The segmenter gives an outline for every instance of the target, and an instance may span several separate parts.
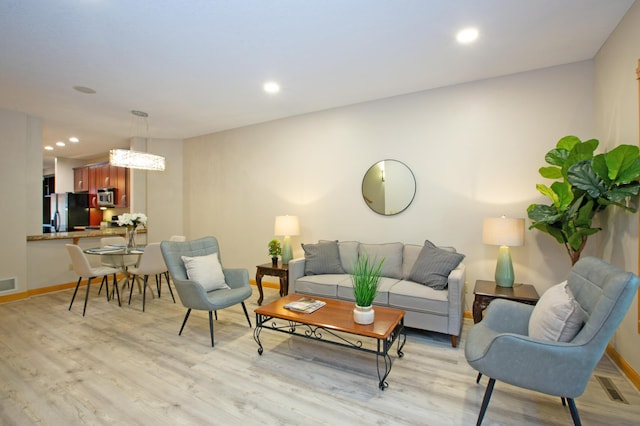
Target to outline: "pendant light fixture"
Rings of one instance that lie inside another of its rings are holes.
[[[165,159],[164,157],[144,152],[122,149],[112,149],[110,152],[110,164],[114,166],[124,167],[136,169],[158,171],[165,171]],[[136,117],[144,121],[146,129],[146,138],[149,139],[148,122],[147,123],[148,113],[143,111],[133,110],[130,112]]]

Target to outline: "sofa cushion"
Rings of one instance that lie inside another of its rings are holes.
[[[190,280],[198,282],[207,292],[220,289],[227,289],[229,288],[225,281],[225,277],[221,266],[219,262],[217,253],[213,253],[209,255],[192,257],[182,256],[187,275]]]
[[[567,342],[572,340],[582,327],[583,321],[583,316],[578,304],[565,282],[553,286],[543,293],[535,307],[529,319],[529,336],[538,339],[562,342]]]
[[[403,250],[403,279],[408,280],[412,269],[424,245],[409,244],[405,244]]]
[[[345,274],[325,274],[321,275],[311,275],[298,278],[295,283],[295,292],[303,294],[334,298],[338,298],[337,290],[338,284],[347,283],[351,282],[350,276]]]
[[[359,256],[367,255],[370,261],[372,261],[376,266],[383,258],[384,260],[381,271],[381,276],[386,277],[400,279],[402,278],[402,269],[403,243],[389,243],[385,244],[359,244]]]
[[[373,303],[379,305],[388,305],[388,295],[389,291],[398,281],[398,279],[385,277],[381,277],[378,286],[378,291]],[[349,280],[343,280],[337,284],[337,294],[339,299],[351,301],[355,301],[353,290],[353,281],[351,275]]]
[[[354,270],[354,265],[358,258],[359,242],[355,241],[340,241],[338,244],[341,261],[342,266],[345,272],[349,274],[353,274]]]
[[[305,254],[305,275],[336,274],[345,274],[341,264],[337,241],[323,241],[316,244],[301,244]]]
[[[437,247],[427,239],[424,246],[421,250],[408,278],[412,281],[428,286],[436,290],[441,290],[446,288],[448,283],[448,277],[452,270],[456,268],[465,257],[459,253],[454,253]]]
[[[393,285],[389,291],[389,306],[406,310],[422,312],[447,316],[449,311],[448,290],[436,290],[430,287],[410,281],[402,280]]]

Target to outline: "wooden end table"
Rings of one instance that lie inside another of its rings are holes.
[[[540,298],[534,286],[527,284],[514,284],[513,287],[505,287],[497,286],[494,281],[477,280],[475,284],[474,293],[475,296],[473,304],[473,317],[474,323],[480,322],[483,317],[483,312],[492,300],[497,299],[506,299],[528,304],[535,305]]]
[[[271,263],[265,263],[267,264],[258,265],[256,273],[256,283],[260,295],[257,304],[261,305],[263,298],[262,279],[264,275],[279,277],[280,285],[280,296],[286,296],[288,293],[288,264],[284,264],[278,263],[277,267]]]

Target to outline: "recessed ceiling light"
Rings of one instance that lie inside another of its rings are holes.
[[[268,93],[278,93],[280,90],[280,85],[276,82],[270,81],[272,82],[266,82],[263,86],[264,91]]]
[[[94,94],[97,92],[93,89],[88,87],[82,86],[73,86],[73,89],[79,92],[86,94]]]
[[[73,143],[78,143],[79,141],[80,140],[76,137],[71,137],[70,136],[69,141]]]
[[[57,143],[56,141],[56,145],[60,147],[64,147],[65,145],[66,144],[62,141],[58,141]]]
[[[467,28],[458,32],[456,37],[458,42],[464,44],[469,43],[475,41],[478,37],[478,30],[474,28]]]
[[[43,148],[48,151],[52,151],[55,149],[51,146],[48,145]]]

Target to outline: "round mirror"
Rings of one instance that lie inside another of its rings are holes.
[[[365,202],[374,212],[384,215],[395,215],[405,210],[411,203],[415,195],[416,189],[416,183],[414,175],[407,165],[399,161],[386,159],[378,162],[370,167],[364,176],[362,183],[362,194]]]

